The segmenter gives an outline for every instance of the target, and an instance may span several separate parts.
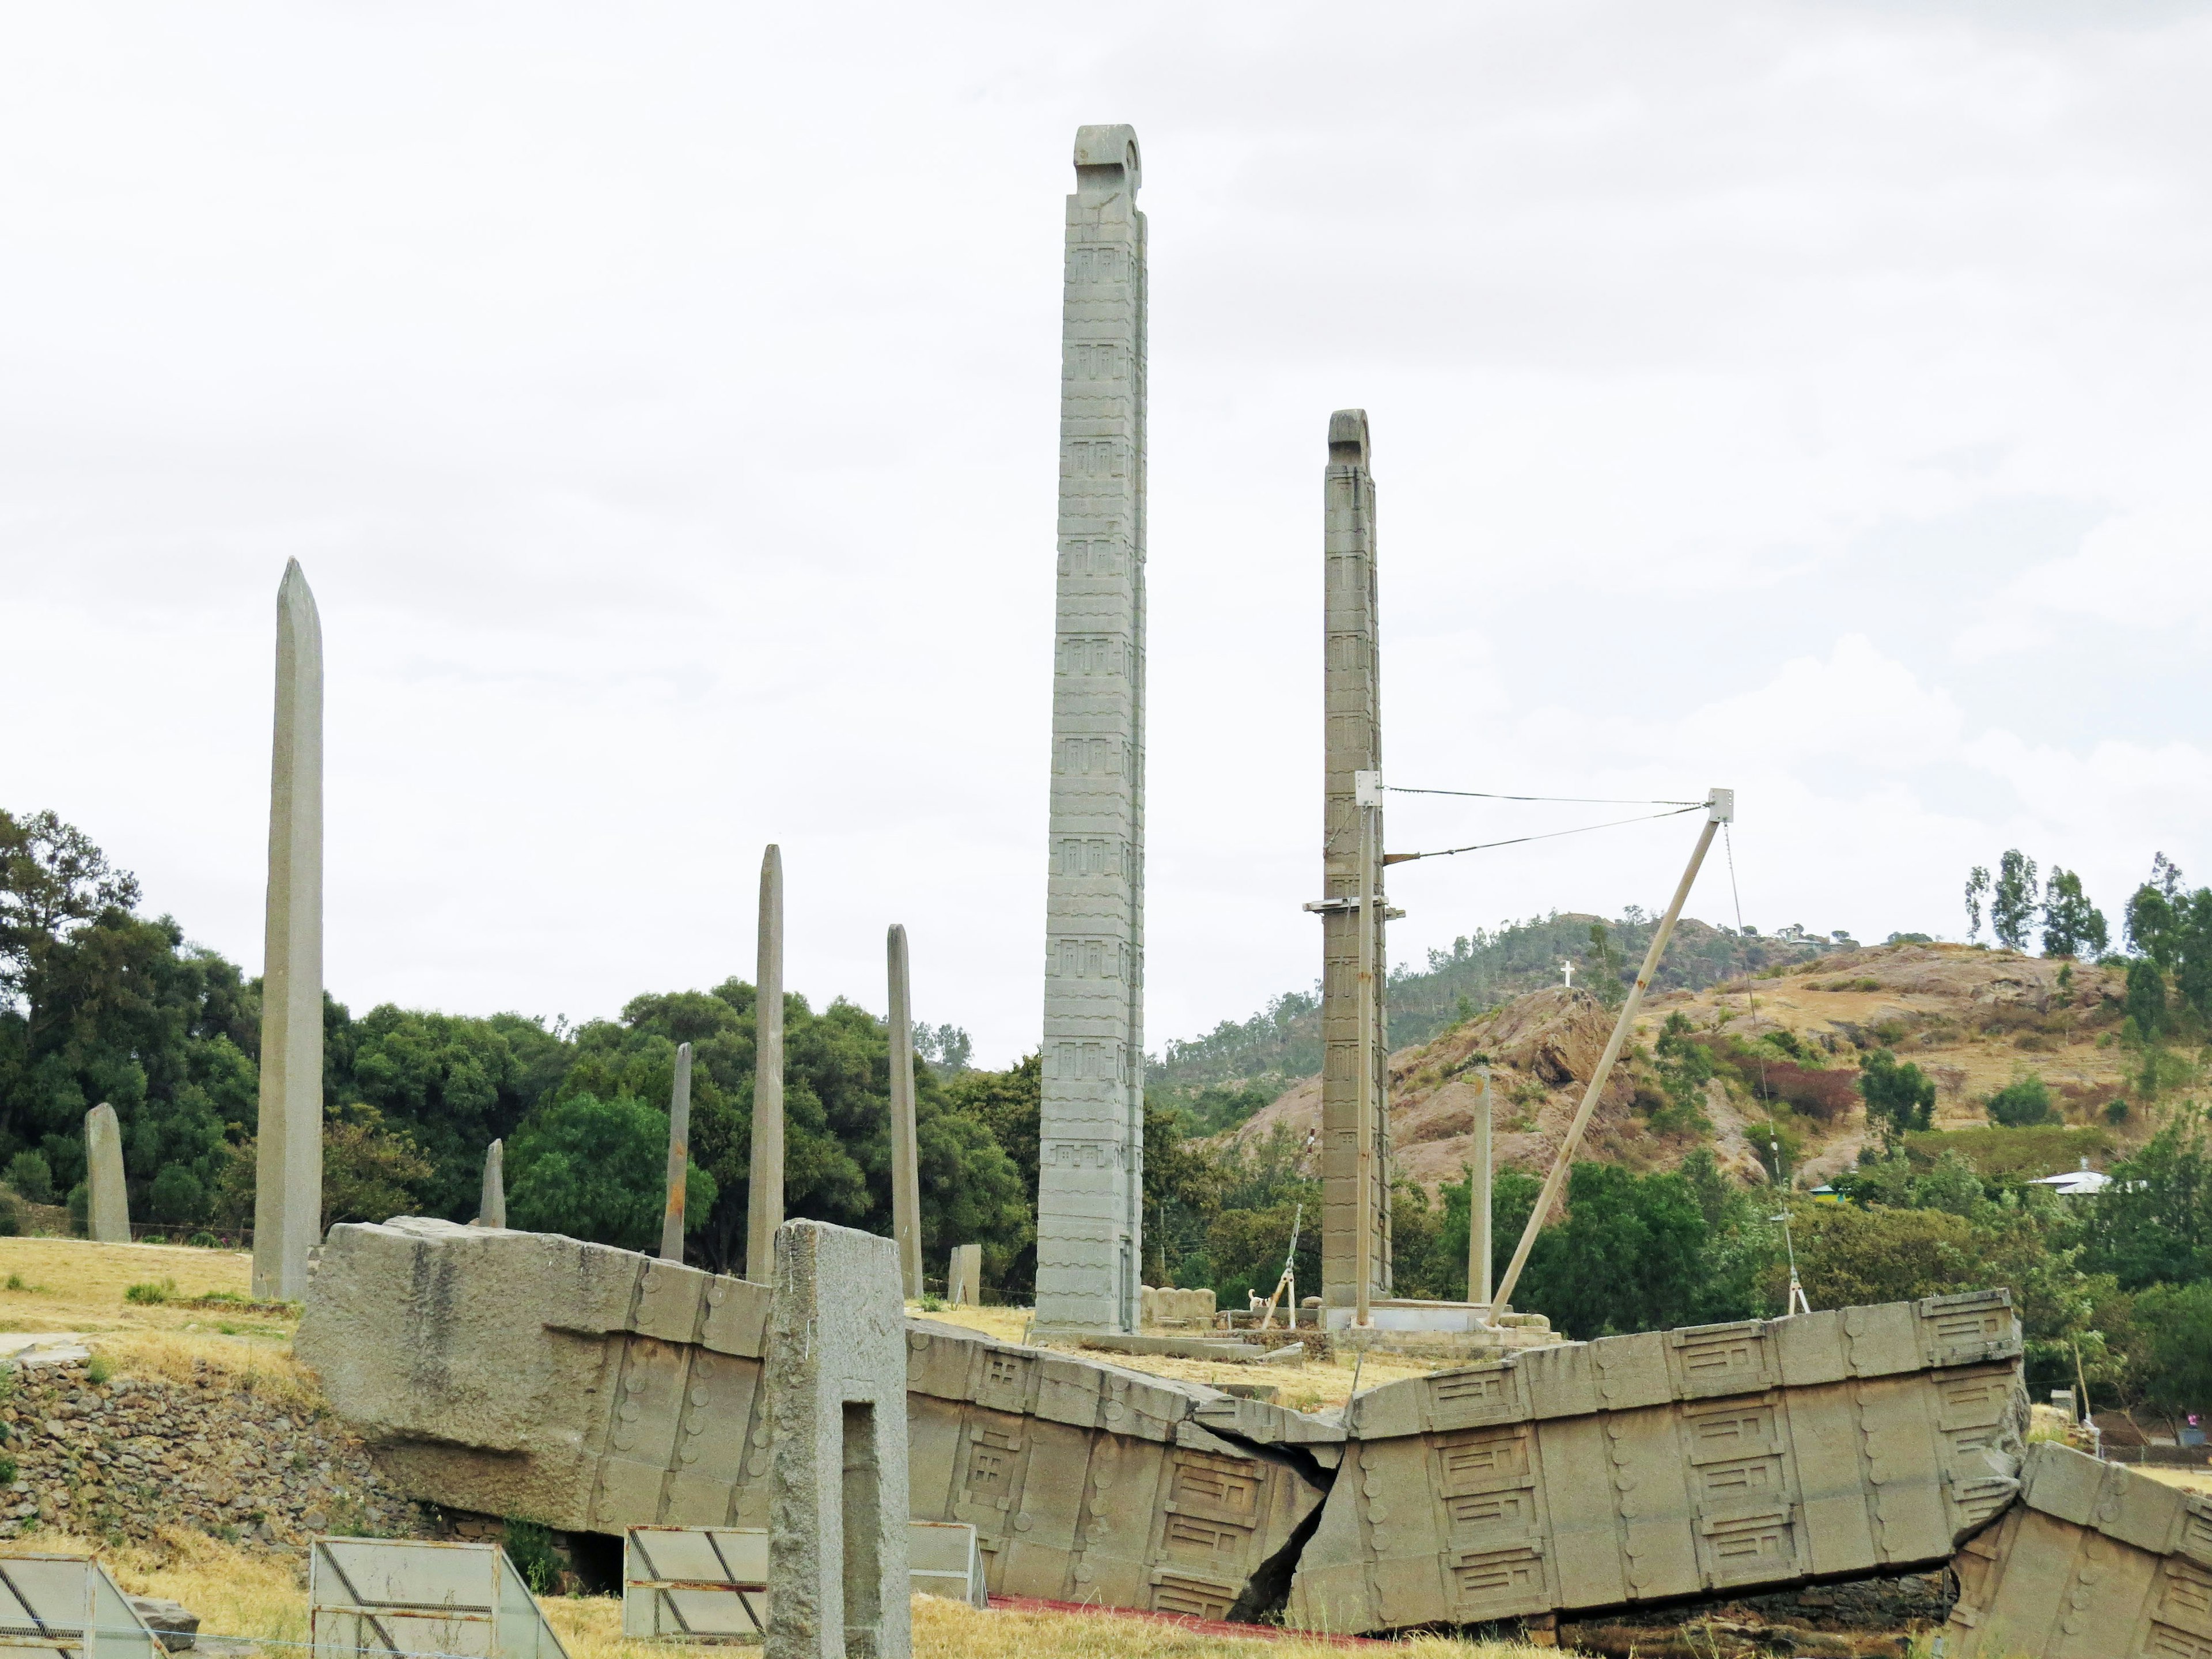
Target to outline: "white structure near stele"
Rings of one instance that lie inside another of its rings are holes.
[[[1138,1328],[1142,1202],[1142,1073],[1146,323],[1146,221],[1135,204],[1141,176],[1138,143],[1129,126],[1082,126],[1073,152],[1078,189],[1066,200],[1058,523],[1058,569],[1036,1272],[1036,1329],[1133,1332]]]

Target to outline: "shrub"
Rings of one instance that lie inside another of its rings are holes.
[[[1767,1101],[1780,1101],[1808,1116],[1826,1123],[1836,1120],[1857,1103],[1856,1073],[1847,1069],[1815,1069],[1783,1060],[1762,1059],[1754,1054],[1739,1053],[1728,1057],[1733,1069],[1755,1097]]]
[[[112,1379],[113,1373],[112,1363],[104,1355],[94,1354],[87,1362],[86,1372],[88,1382],[94,1386],[103,1385]]]
[[[197,1223],[206,1216],[207,1196],[202,1182],[191,1168],[179,1164],[170,1164],[161,1170],[153,1181],[149,1196],[154,1218],[173,1225]]]
[[[135,1283],[128,1286],[124,1293],[126,1303],[145,1305],[156,1305],[168,1303],[178,1295],[178,1286],[173,1278],[166,1278],[161,1280]]]
[[[534,1594],[546,1595],[557,1580],[562,1564],[554,1548],[550,1529],[541,1523],[509,1518],[504,1527],[506,1553]]]
[[[1993,1095],[1987,1103],[1988,1115],[1995,1123],[2009,1127],[2021,1127],[2044,1124],[2052,1120],[2051,1091],[2040,1078],[2028,1077],[2017,1079]]]
[[[9,1163],[6,1172],[6,1183],[25,1200],[37,1204],[51,1204],[54,1199],[53,1177],[49,1162],[40,1152],[26,1151],[16,1154]]]
[[[21,1216],[15,1198],[4,1193],[0,1193],[0,1237],[14,1237],[19,1235],[21,1230]]]
[[[89,1223],[88,1215],[89,1198],[88,1185],[80,1182],[72,1188],[68,1194],[67,1204],[70,1227],[74,1236],[89,1237]]]
[[[191,1247],[210,1249],[217,1247],[219,1242],[213,1234],[204,1231],[194,1233],[186,1242]]]
[[[16,1461],[12,1455],[0,1454],[0,1486],[10,1485],[17,1479],[18,1471]]]
[[[2124,1099],[2114,1098],[2105,1107],[2105,1115],[2107,1122],[2116,1125],[2126,1122],[2130,1115],[2130,1105]]]

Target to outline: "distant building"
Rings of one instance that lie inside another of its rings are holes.
[[[2091,1170],[2085,1158],[2078,1170],[2039,1178],[2029,1183],[2048,1187],[2058,1196],[2068,1198],[2100,1194],[2112,1184],[2112,1177],[2100,1172]]]

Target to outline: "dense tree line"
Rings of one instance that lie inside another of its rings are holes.
[[[568,1029],[512,1013],[469,1018],[379,1006],[360,1018],[325,997],[325,1224],[412,1212],[465,1221],[476,1212],[485,1146],[506,1140],[510,1220],[634,1247],[657,1239],[675,1045],[694,1048],[688,1214],[696,1259],[718,1269],[738,1267],[745,1230],[756,1009],[753,987],[735,978],[709,990],[643,994],[612,1018]],[[0,815],[0,1162],[15,1194],[36,1202],[82,1200],[85,1110],[105,1100],[119,1114],[133,1216],[179,1230],[251,1225],[261,988],[216,952],[189,943],[175,920],[137,915],[138,884],[53,814]],[[788,1213],[889,1231],[888,1031],[882,1020],[842,1000],[818,1012],[793,994],[786,997],[786,1197]],[[981,1242],[993,1282],[1018,1273],[1034,1240],[1035,1061],[1006,1074],[918,1073],[916,1105],[927,1254],[938,1263],[953,1243]],[[964,1034],[931,1027],[924,1057],[965,1058]],[[1027,1129],[1001,1096],[1026,1098]]]

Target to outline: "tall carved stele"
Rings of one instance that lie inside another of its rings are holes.
[[[319,611],[297,560],[289,562],[277,597],[276,685],[257,1150],[253,1289],[258,1299],[297,1300],[306,1292],[309,1254],[319,1241],[322,1188],[323,1024],[322,892],[323,665]]]
[[[1376,593],[1376,494],[1366,414],[1343,409],[1330,417],[1324,484],[1325,772],[1322,1042],[1323,1298],[1328,1307],[1356,1304],[1359,1170],[1360,928],[1371,927],[1375,992],[1370,999],[1375,1147],[1370,1164],[1370,1294],[1387,1296],[1390,1285],[1389,1136],[1384,1088],[1387,1074],[1387,1021],[1383,1006],[1385,905],[1377,903],[1370,918],[1360,909],[1362,830],[1354,774],[1382,769]],[[1374,857],[1380,866],[1382,813],[1374,809]]]
[[[1128,125],[1079,127],[1074,150],[1077,191],[1066,199],[1058,526],[1058,557],[1036,1315],[1037,1329],[1133,1331],[1139,1320],[1138,1271],[1141,1258],[1146,311],[1146,221],[1135,204],[1140,178],[1139,144]]]

